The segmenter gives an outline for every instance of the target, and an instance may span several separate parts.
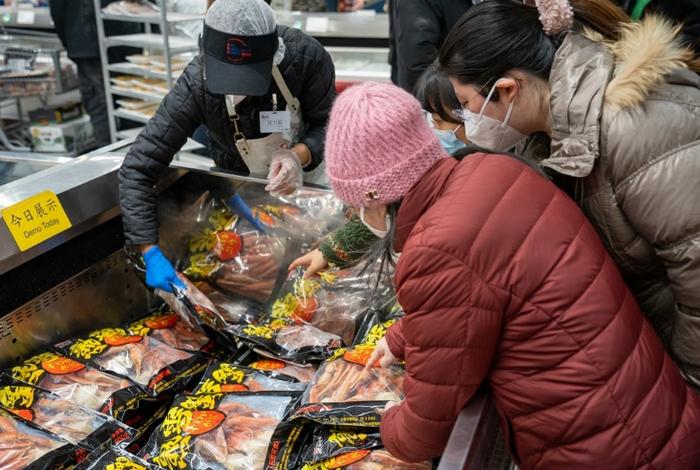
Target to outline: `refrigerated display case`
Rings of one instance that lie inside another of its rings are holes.
[[[73,225],[70,229],[51,239],[26,251],[20,251],[3,222],[0,231],[0,368],[12,367],[27,357],[62,340],[102,327],[119,325],[143,315],[153,305],[154,297],[131,268],[122,247],[123,239],[118,206],[118,169],[132,141],[122,142],[67,162],[60,162],[23,178],[19,170],[16,179],[0,187],[0,208],[6,208],[40,191],[51,190],[57,195]],[[500,435],[495,412],[486,392],[482,391],[472,400],[459,417],[439,469],[504,469],[511,466]],[[160,218],[162,226],[173,220],[207,188],[224,185],[263,194],[264,180],[213,170],[206,159],[182,152],[156,189],[159,195]],[[313,188],[320,195],[327,195],[327,189]],[[162,238],[180,235],[162,234]]]

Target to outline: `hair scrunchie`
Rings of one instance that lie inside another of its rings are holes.
[[[568,0],[536,0],[536,4],[539,14],[539,19],[543,27],[543,31],[549,36],[556,36],[572,29],[574,22],[574,13],[571,5]]]

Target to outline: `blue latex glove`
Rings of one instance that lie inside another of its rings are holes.
[[[254,216],[251,209],[239,194],[235,194],[228,200],[228,204],[231,210],[240,216],[246,219],[254,228],[260,232],[265,232],[265,227],[258,218]]]
[[[150,287],[160,289],[169,293],[173,293],[173,285],[184,290],[187,288],[179,277],[178,279],[177,273],[168,259],[167,259],[158,246],[154,246],[144,253],[143,257],[146,265],[146,284]]]

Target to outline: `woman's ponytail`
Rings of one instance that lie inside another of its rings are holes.
[[[630,17],[625,13],[623,9],[616,5],[611,0],[571,0],[570,2],[574,13],[574,17],[577,23],[599,33],[607,40],[615,41],[619,39],[621,30],[625,26],[631,23]]]

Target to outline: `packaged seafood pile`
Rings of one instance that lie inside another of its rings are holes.
[[[202,358],[199,354],[176,349],[151,337],[131,334],[125,328],[105,328],[91,333],[85,337],[66,341],[56,346],[60,351],[73,359],[87,364],[120,377],[128,378],[139,386],[148,394],[155,397],[164,392],[184,385],[192,377],[203,370]]]

